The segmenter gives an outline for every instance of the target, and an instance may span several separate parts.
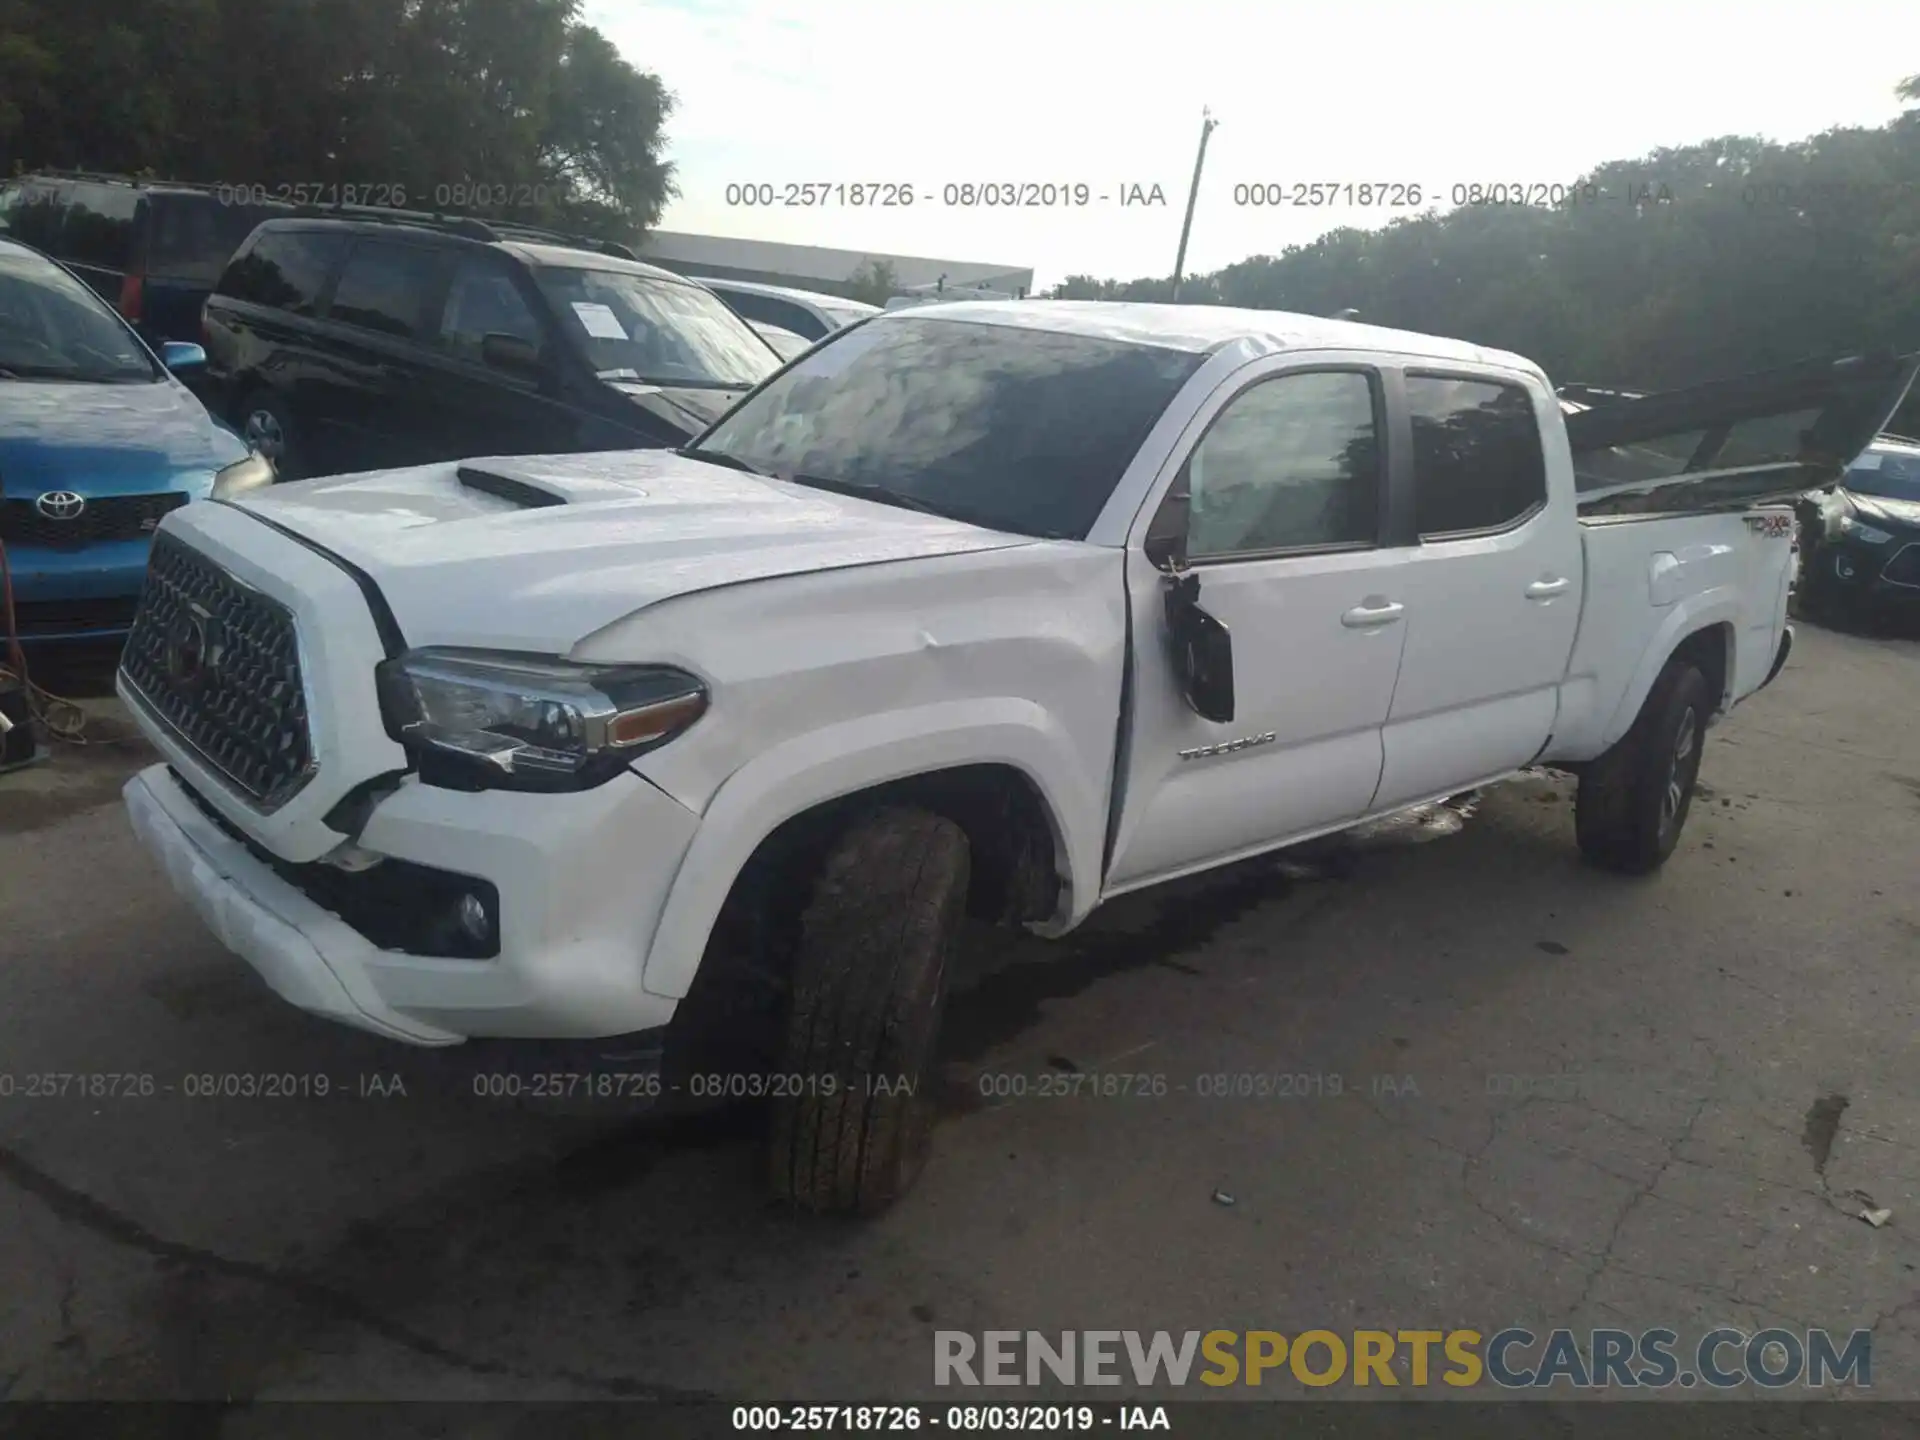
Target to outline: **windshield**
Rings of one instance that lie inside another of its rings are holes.
[[[746,388],[778,368],[780,360],[731,310],[710,293],[696,286],[629,272],[541,267],[535,272],[569,342],[583,354],[601,377],[661,384]]]
[[[862,489],[990,528],[1036,536],[1084,538],[1148,431],[1205,356],[1150,346],[1032,328],[917,317],[871,322],[832,336],[728,415],[694,449],[722,452],[765,473]]]
[[[81,382],[124,383],[155,381],[161,373],[143,348],[89,288],[44,259],[24,252],[0,250],[0,379],[50,379]]]
[[[1864,495],[1920,503],[1920,453],[1907,454],[1894,451],[1869,451],[1858,458],[1846,473],[1843,483],[1848,489]]]

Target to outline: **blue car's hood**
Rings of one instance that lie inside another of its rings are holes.
[[[213,420],[199,400],[177,382],[102,384],[0,380],[0,493],[17,498],[54,490],[71,490],[87,496],[175,489],[201,490],[213,471],[247,457],[247,446],[235,434]]]

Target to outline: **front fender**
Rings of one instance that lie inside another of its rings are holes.
[[[941,703],[864,716],[797,736],[757,756],[732,774],[715,793],[679,869],[648,953],[642,984],[655,996],[684,997],[701,960],[707,939],[735,880],[758,846],[783,823],[823,803],[875,786],[925,773],[972,764],[1006,764],[1026,774],[1041,795],[1053,829],[1064,891],[1055,924],[1072,924],[1090,910],[1096,898],[1107,795],[1085,779],[1080,748],[1057,718],[1029,700],[1007,697]]]

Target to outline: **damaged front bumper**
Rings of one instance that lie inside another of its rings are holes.
[[[482,881],[492,902],[492,954],[464,957],[391,948],[403,930],[385,931],[340,898],[338,887],[304,883],[303,873],[333,867],[279,865],[221,822],[164,762],[137,773],[124,789],[130,823],[180,893],[226,946],[248,961],[283,999],[310,1012],[414,1045],[443,1046],[474,1037],[585,1039],[658,1029],[672,1020],[677,1001],[646,992],[641,982],[653,930],[698,821],[695,815],[637,776],[625,774],[594,790],[562,795],[457,792],[422,785],[411,777],[374,807],[355,845],[358,856],[408,864],[420,872]]]

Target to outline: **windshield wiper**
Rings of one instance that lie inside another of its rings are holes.
[[[672,453],[684,457],[708,462],[745,472],[766,479],[768,474],[743,460],[725,452],[687,446],[675,448]]]

